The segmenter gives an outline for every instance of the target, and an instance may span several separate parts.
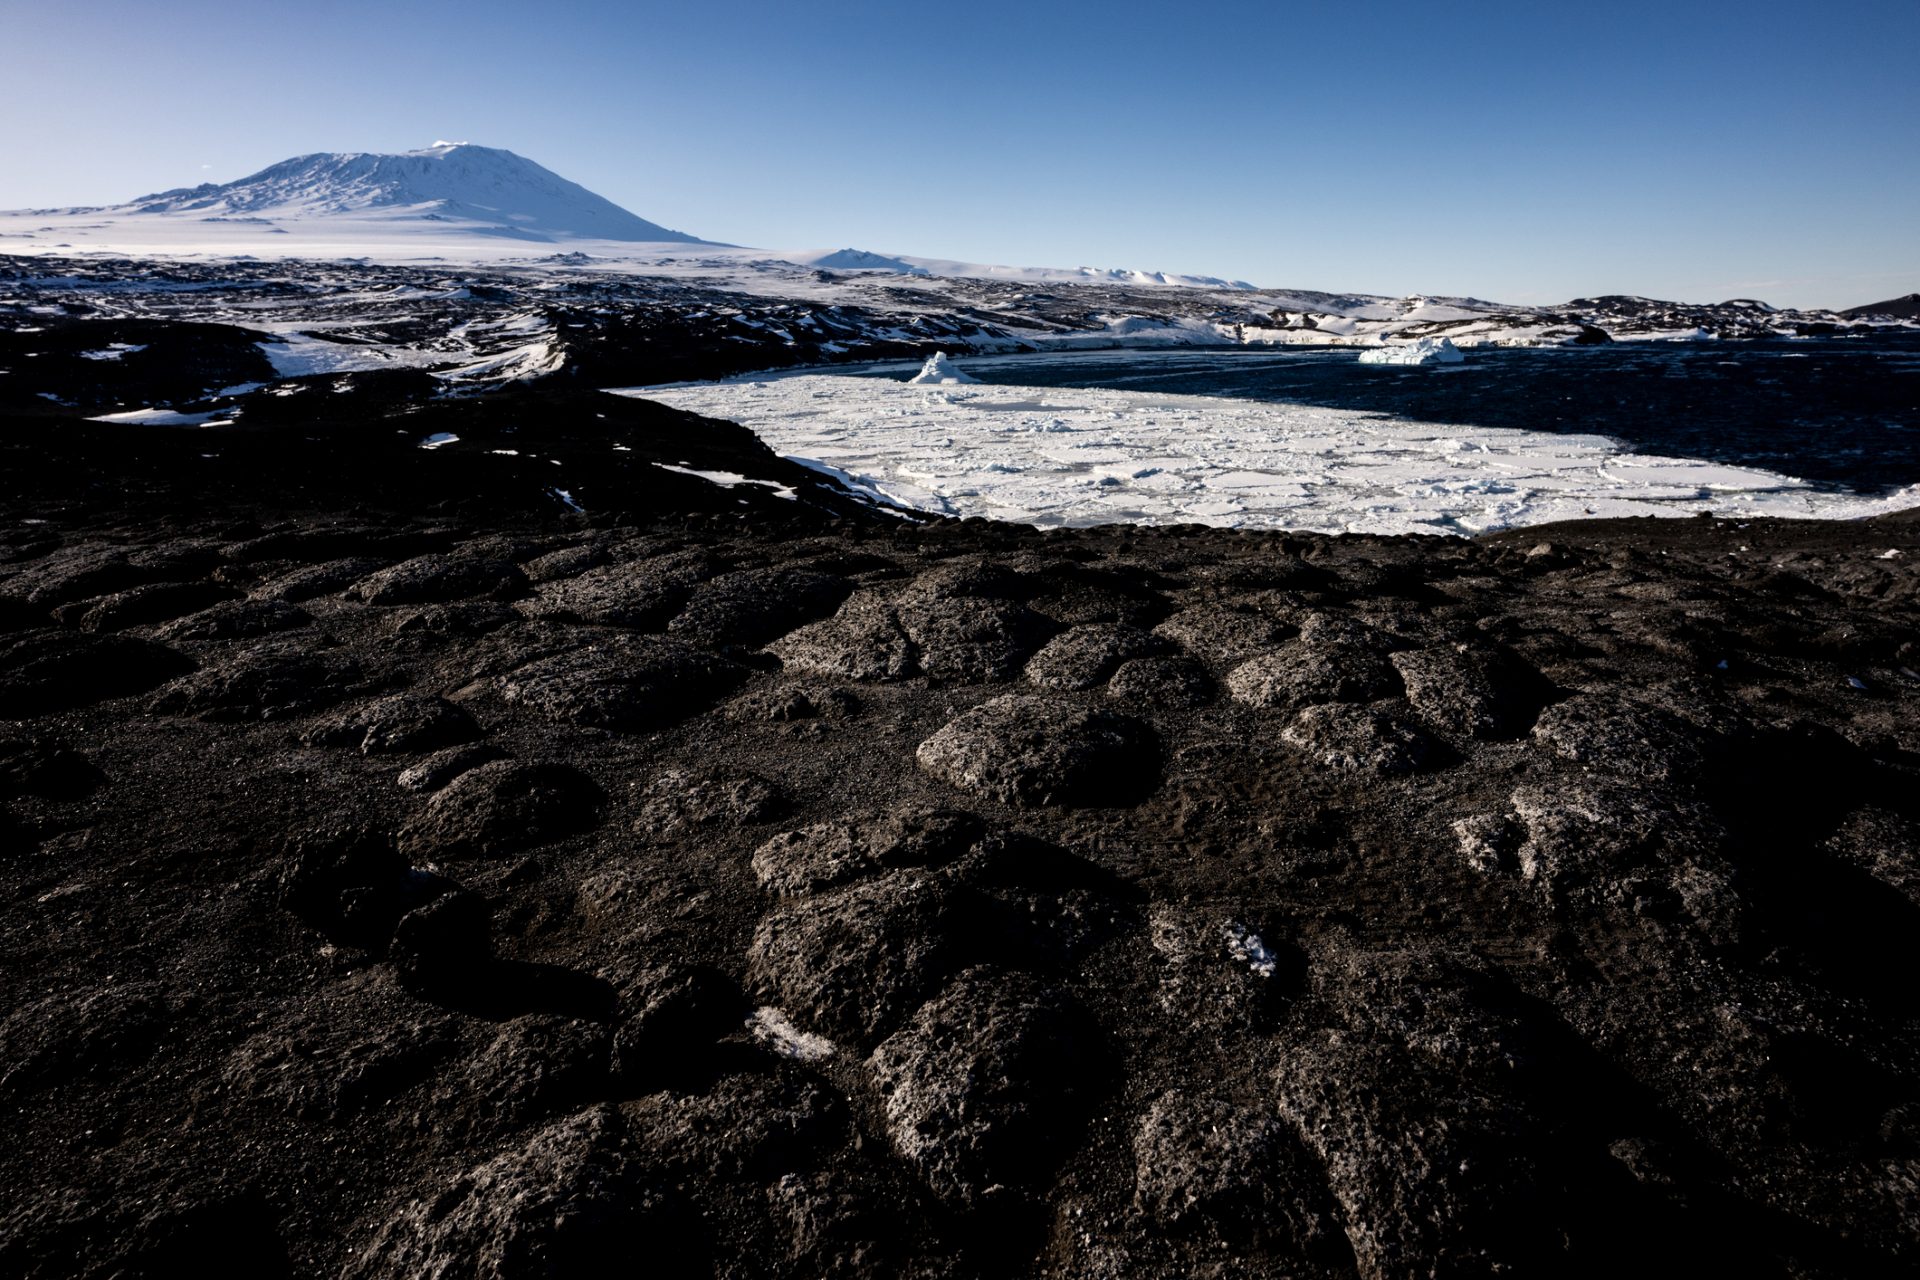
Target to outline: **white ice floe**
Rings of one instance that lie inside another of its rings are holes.
[[[825,1038],[799,1029],[781,1010],[773,1007],[760,1007],[748,1018],[745,1025],[750,1034],[780,1056],[804,1062],[817,1062],[833,1056],[837,1047]]]
[[[623,392],[749,427],[779,453],[841,477],[883,501],[927,511],[1065,527],[1120,522],[1387,533],[1468,533],[1568,519],[1699,513],[1844,518],[1920,505],[1920,486],[1880,497],[1828,492],[1793,477],[1694,459],[1633,454],[1606,437],[1419,422],[1346,409],[1104,389],[990,385],[913,385],[881,378],[806,373]]]
[[[1358,363],[1374,365],[1413,365],[1462,363],[1465,357],[1447,337],[1435,338],[1421,338],[1409,343],[1394,343],[1362,351]]]
[[[977,384],[979,380],[967,374],[955,366],[944,352],[937,352],[926,360],[919,373],[908,381],[913,385],[946,385]]]
[[[440,448],[446,445],[457,442],[459,438],[456,434],[444,432],[431,434],[421,441],[418,447],[431,450]]]

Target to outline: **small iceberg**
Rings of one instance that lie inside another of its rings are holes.
[[[1417,365],[1441,363],[1462,363],[1465,357],[1447,337],[1419,339],[1411,343],[1382,346],[1364,351],[1359,358],[1359,363],[1382,365]]]
[[[944,352],[937,352],[926,360],[920,372],[908,381],[913,385],[944,384],[977,384],[979,380],[965,373],[952,364]]]

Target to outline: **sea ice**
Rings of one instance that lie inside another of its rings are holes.
[[[1197,522],[1233,527],[1341,532],[1467,534],[1558,520],[1635,515],[1690,516],[1698,512],[1836,518],[1872,515],[1920,503],[1920,487],[1875,497],[1827,491],[1790,476],[1700,460],[1632,454],[1607,437],[1410,421],[1349,409],[1107,389],[978,384],[960,390],[874,377],[792,373],[621,392],[747,426],[780,453],[893,505],[947,515],[985,516],[1046,526]]]

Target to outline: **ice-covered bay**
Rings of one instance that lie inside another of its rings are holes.
[[[1633,454],[1606,437],[1426,423],[1345,409],[1101,389],[998,385],[918,386],[871,377],[803,374],[623,391],[747,426],[781,454],[834,469],[880,496],[914,508],[1053,526],[1120,522],[1205,524],[1321,531],[1459,533],[1585,517],[1723,515],[1853,518],[1920,504],[1920,486],[1878,498],[1829,492],[1787,476],[1693,459]]]

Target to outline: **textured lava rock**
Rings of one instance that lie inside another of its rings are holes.
[[[1704,766],[1707,749],[1700,733],[1668,711],[1615,696],[1579,695],[1546,709],[1533,727],[1533,740],[1562,758],[1599,771],[1655,782],[1687,781],[1696,778]]]
[[[466,711],[442,698],[415,694],[396,694],[337,712],[309,729],[303,737],[308,744],[356,749],[363,754],[419,752],[465,744],[480,736],[480,730]]]
[[[1538,708],[1543,681],[1509,656],[1464,645],[1395,652],[1390,658],[1404,685],[1407,699],[1421,718],[1444,732],[1473,739],[1506,739],[1524,733]]]
[[[641,790],[639,811],[632,824],[635,832],[659,840],[679,839],[703,827],[731,828],[771,821],[788,808],[789,800],[775,784],[756,775],[709,771],[667,770],[648,782]]]
[[[1172,1089],[1155,1099],[1136,1124],[1133,1139],[1136,1207],[1167,1228],[1191,1227],[1198,1218],[1224,1228],[1230,1239],[1279,1235],[1282,1246],[1302,1256],[1322,1252],[1337,1229],[1324,1182],[1280,1115],[1267,1105],[1249,1105]]]
[[[306,610],[282,600],[237,600],[223,603],[179,619],[161,628],[157,634],[164,640],[231,640],[255,637],[307,625],[314,619]]]
[[[908,678],[919,671],[916,647],[898,620],[887,597],[861,591],[849,597],[832,618],[796,630],[769,647],[786,670],[798,674],[834,676],[863,681],[886,681]]]
[[[886,1034],[955,969],[960,944],[955,893],[935,876],[906,871],[821,896],[783,902],[760,919],[749,955],[749,973],[758,990],[797,1020],[831,1038],[866,1047]]]
[[[238,594],[230,588],[211,582],[149,584],[98,598],[79,601],[53,611],[53,616],[62,623],[88,632],[108,632],[165,622],[233,598]]]
[[[1085,1073],[1093,1048],[1084,1016],[1067,996],[1027,975],[977,968],[966,972],[872,1053],[871,1066],[880,1090],[889,1135],[896,1150],[940,1198],[957,1205],[971,1205],[1041,1181],[1073,1135],[1080,1113],[1103,1083]]]
[[[501,696],[557,722],[616,731],[636,731],[659,726],[699,709],[738,683],[744,674],[735,664],[672,640],[608,635],[587,646],[533,661],[499,679]]]
[[[364,669],[352,654],[284,638],[207,658],[203,667],[162,690],[148,704],[155,713],[189,715],[209,720],[268,720],[306,713],[338,703],[359,690],[365,684]]]
[[[1372,707],[1343,704],[1320,704],[1302,709],[1282,732],[1282,739],[1324,768],[1391,776],[1416,772],[1439,763],[1440,746],[1424,732],[1395,713]]]
[[[775,895],[792,896],[814,893],[839,884],[907,866],[942,866],[967,853],[985,833],[984,824],[971,815],[952,810],[907,808],[860,821],[823,823],[779,834],[761,845],[753,854],[752,867],[762,888]]]
[[[1075,691],[1093,688],[1107,681],[1120,665],[1130,659],[1162,656],[1171,650],[1171,642],[1134,627],[1119,625],[1084,625],[1071,628],[1050,640],[1026,665],[1026,678],[1044,688]]]
[[[1154,628],[1154,633],[1173,642],[1203,660],[1218,664],[1237,664],[1272,649],[1289,635],[1292,628],[1259,612],[1212,605],[1204,605],[1178,612]]]
[[[650,630],[661,630],[682,609],[697,586],[727,571],[725,562],[696,549],[630,563],[611,564],[572,576],[543,580],[535,596],[520,607],[531,616]]]
[[[501,761],[468,770],[434,795],[422,811],[399,831],[399,850],[414,861],[497,857],[593,828],[598,822],[604,796],[590,778],[569,766]]]
[[[1107,683],[1107,692],[1124,704],[1166,711],[1191,710],[1214,702],[1218,695],[1217,684],[1198,661],[1183,656],[1134,658],[1120,663]]]
[[[484,764],[503,759],[506,755],[499,747],[483,742],[447,748],[432,754],[401,772],[395,781],[406,791],[428,793],[438,791],[463,774]]]
[[[853,587],[840,577],[810,570],[773,568],[725,574],[696,586],[682,611],[667,625],[671,635],[709,647],[760,646],[804,624],[831,614],[849,595]]]
[[[930,678],[942,682],[968,684],[1004,682],[1013,678],[1054,629],[1054,624],[1017,601],[969,596],[904,596],[895,605],[895,616],[914,645],[919,669]]]
[[[977,791],[1013,806],[1137,804],[1155,785],[1158,745],[1152,730],[1137,720],[1107,712],[1083,710],[1070,704],[1021,695],[1004,695],[966,713],[922,743],[915,754],[921,769],[960,788]]]
[[[174,650],[130,637],[40,633],[0,641],[0,717],[18,719],[141,692],[193,668],[192,660]]]
[[[411,559],[372,574],[353,586],[350,593],[370,605],[398,605],[442,602],[476,598],[513,599],[524,593],[528,583],[518,567],[505,561],[455,554],[436,553]]]
[[[339,593],[388,566],[385,561],[363,557],[351,557],[302,566],[262,583],[253,593],[258,599],[298,604]]]
[[[1227,677],[1227,687],[1236,700],[1255,707],[1287,709],[1332,702],[1365,702],[1400,693],[1400,683],[1388,658],[1390,644],[1384,636],[1358,622],[1331,619],[1325,614],[1311,614],[1302,623],[1299,638],[1270,653],[1260,655],[1235,668]]]
[[[664,1276],[696,1275],[697,1246],[690,1246],[665,1197],[640,1176],[617,1112],[597,1107],[547,1126],[515,1147],[457,1177],[434,1197],[402,1207],[355,1256],[343,1275],[361,1280],[431,1275],[451,1280],[504,1280],[505,1276],[555,1279],[597,1272],[609,1259],[629,1255],[636,1241],[645,1241],[650,1272]]]

